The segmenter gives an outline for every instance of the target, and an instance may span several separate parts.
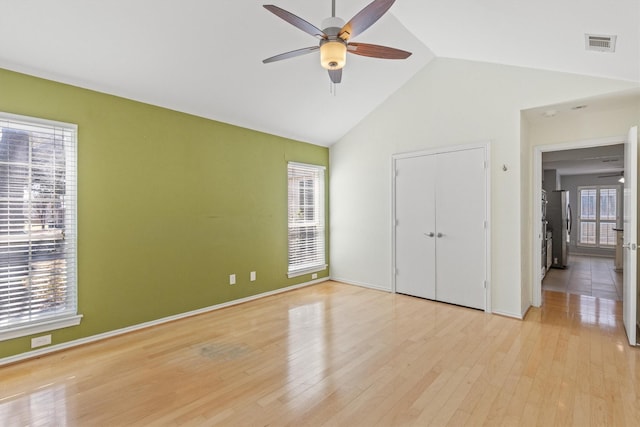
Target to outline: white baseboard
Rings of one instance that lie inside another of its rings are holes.
[[[506,317],[514,318],[519,320],[523,320],[524,316],[522,313],[515,313],[498,310],[494,310],[493,309],[492,314],[494,314]]]
[[[367,288],[377,290],[388,292],[392,292],[390,288],[386,288],[378,285],[375,285],[363,282],[354,281],[337,277],[331,277],[331,280],[338,282]]]
[[[329,277],[325,277],[307,282],[278,289],[215,305],[150,321],[111,331],[39,349],[0,359],[0,366],[14,363],[28,359],[86,344],[124,334],[146,328],[208,312],[244,303],[300,288],[331,280]]]

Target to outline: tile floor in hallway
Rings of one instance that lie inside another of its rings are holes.
[[[543,290],[558,291],[573,294],[585,295],[614,300],[622,301],[622,272],[616,272],[614,269],[614,258],[597,257],[577,255],[570,255],[568,261],[568,267],[565,269],[559,269],[551,268],[546,274],[543,280],[542,285]]]

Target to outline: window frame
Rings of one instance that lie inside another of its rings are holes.
[[[78,126],[74,124],[15,114],[0,112],[0,127],[13,128],[17,130],[21,127],[27,128],[40,127],[47,128],[52,132],[62,130],[70,135],[65,137],[63,148],[65,153],[65,194],[73,194],[64,200],[65,211],[64,222],[64,227],[62,231],[53,230],[43,235],[39,240],[46,240],[54,235],[63,234],[66,242],[62,258],[68,261],[65,288],[73,290],[67,297],[69,308],[66,312],[37,316],[33,319],[15,322],[10,322],[0,328],[0,341],[8,340],[78,325],[83,316],[78,313],[77,246],[77,210],[78,200],[77,187],[78,174],[77,159],[78,137]],[[6,237],[7,243],[13,239],[8,236]],[[32,160],[29,160],[29,168],[31,168]],[[32,146],[30,141],[29,149],[31,152]],[[29,197],[29,204],[34,199]],[[13,240],[19,241],[19,237]],[[30,242],[35,240],[29,238]]]
[[[616,243],[616,239],[614,236],[612,244],[602,244],[600,237],[603,224],[613,224],[614,229],[619,218],[618,210],[620,201],[620,186],[613,184],[603,185],[579,186],[577,189],[578,210],[577,221],[577,234],[576,245],[580,247],[604,249],[615,249]],[[616,198],[615,215],[615,220],[603,220],[601,217],[601,190],[614,190]],[[595,191],[595,207],[594,218],[583,218],[582,192],[587,190]],[[582,223],[586,224],[589,223],[594,224],[595,230],[595,243],[584,243],[582,237]]]
[[[287,162],[287,169],[287,277],[291,278],[321,271],[327,269],[326,258],[326,234],[325,177],[326,167],[318,165],[294,162]],[[300,232],[293,232],[303,228],[313,228],[314,237],[311,244],[314,248],[310,257],[311,262],[302,262],[306,257],[293,257],[293,251],[300,246],[300,243],[294,244],[293,235]],[[311,211],[307,203],[301,204],[300,200],[304,199],[304,203],[309,201],[309,180],[313,180],[313,205]],[[303,221],[292,221],[294,209],[303,213]],[[297,183],[296,187],[291,188],[292,180]],[[302,175],[305,170],[310,174],[306,177]],[[300,174],[292,177],[292,171]],[[313,212],[313,218],[310,218],[309,212]],[[304,183],[304,188],[299,184]]]

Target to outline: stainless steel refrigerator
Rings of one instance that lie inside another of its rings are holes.
[[[565,190],[558,190],[547,193],[547,214],[548,228],[552,233],[552,268],[566,268],[568,257],[568,243],[571,231],[571,208],[569,204],[568,192]]]

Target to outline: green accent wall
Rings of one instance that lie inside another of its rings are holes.
[[[78,124],[78,312],[84,316],[80,325],[51,332],[54,345],[310,281],[311,275],[287,279],[287,161],[296,161],[329,166],[328,148],[291,140],[72,86],[0,69],[0,111]],[[30,336],[0,342],[0,358],[17,355],[31,350]],[[237,285],[229,285],[229,274],[237,275]],[[257,271],[257,281],[249,282],[250,271]],[[328,277],[328,269],[318,273],[319,278]],[[329,236],[327,231],[327,261]]]

